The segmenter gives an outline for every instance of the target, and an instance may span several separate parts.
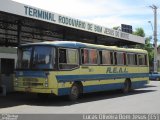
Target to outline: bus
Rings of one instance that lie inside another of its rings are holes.
[[[14,86],[14,90],[24,92],[36,93],[41,96],[49,94],[53,94],[58,96],[67,95],[71,100],[75,100],[79,98],[80,94],[94,92],[121,89],[125,93],[127,93],[133,89],[144,87],[149,81],[149,71],[148,54],[146,50],[137,49],[129,48],[120,48],[113,46],[96,45],[92,44],[78,42],[68,41],[55,41],[51,42],[47,42],[33,43],[26,44],[19,46],[18,51],[18,56],[17,67],[15,73]]]

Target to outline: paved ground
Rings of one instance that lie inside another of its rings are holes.
[[[139,89],[138,89],[127,95],[122,94],[120,91],[101,92],[99,93],[86,94],[80,99],[76,102],[72,103],[74,102],[67,101],[66,97],[59,97],[51,96],[45,100],[39,99],[35,95],[15,93],[10,94],[5,97],[0,97],[0,113],[17,113],[15,114],[22,113],[160,113],[160,81],[151,81],[149,85],[148,84],[145,88]]]

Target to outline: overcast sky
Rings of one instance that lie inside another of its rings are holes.
[[[133,29],[140,27],[141,27],[145,30],[146,36],[152,36],[153,34],[152,28],[148,21],[151,21],[153,25],[153,10],[148,6],[155,4],[158,8],[159,6],[157,13],[158,11],[158,40],[160,43],[160,0],[13,0],[15,1],[33,6],[53,12],[60,14],[61,14],[86,21],[96,24],[104,26],[110,28],[112,28],[116,26],[120,26],[122,24],[128,24],[133,26]]]

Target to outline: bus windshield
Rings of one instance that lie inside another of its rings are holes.
[[[47,46],[30,46],[28,47],[23,47],[18,50],[18,61],[17,68],[20,69],[52,69],[54,68],[53,64],[54,66],[54,51],[53,47]]]

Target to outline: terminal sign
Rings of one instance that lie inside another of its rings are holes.
[[[75,28],[91,32],[98,33],[100,34],[109,36],[118,38],[125,39],[129,40],[130,38],[129,39],[129,34],[124,32],[119,31],[107,28],[97,25],[82,21],[78,19],[76,19],[69,17],[50,12],[43,10],[39,9],[24,5],[24,11],[26,16],[32,17],[40,19],[57,24],[62,25],[69,27]]]

